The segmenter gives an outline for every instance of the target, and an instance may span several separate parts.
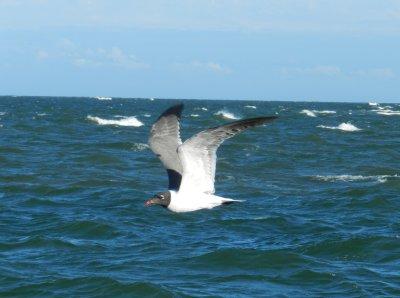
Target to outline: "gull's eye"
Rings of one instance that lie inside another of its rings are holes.
[[[164,199],[164,196],[162,195],[159,196],[160,199]]]

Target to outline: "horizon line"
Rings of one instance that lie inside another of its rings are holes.
[[[24,95],[6,94],[4,95],[0,95],[0,98],[5,97],[32,97],[49,98],[53,97],[58,98],[91,98],[108,97],[112,99],[133,99],[148,100],[152,99],[163,100],[195,100],[202,101],[200,100],[221,101],[245,101],[268,102],[293,102],[326,103],[367,103],[374,102],[382,104],[396,103],[400,103],[400,100],[389,102],[381,101],[372,99],[363,101],[364,100],[340,100],[336,99],[332,100],[327,100],[309,99],[311,100],[303,99],[298,100],[282,99],[261,99],[239,98],[234,99],[230,98],[203,98],[175,97],[136,97],[114,96],[102,96],[98,95],[94,96],[65,95]]]

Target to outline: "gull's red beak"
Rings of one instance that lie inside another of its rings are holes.
[[[145,201],[144,205],[147,207],[153,205],[154,203],[153,199],[147,199],[149,200]]]

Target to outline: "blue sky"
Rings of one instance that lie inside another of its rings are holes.
[[[119,1],[47,0],[0,0],[0,95],[103,96],[181,98],[295,100],[400,102],[400,1],[394,0],[277,0],[273,1],[247,0],[189,0]]]

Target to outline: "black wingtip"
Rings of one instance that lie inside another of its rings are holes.
[[[180,120],[182,112],[185,104],[181,103],[176,105],[170,107],[162,113],[158,119],[162,118],[163,117],[171,115],[176,115]]]

